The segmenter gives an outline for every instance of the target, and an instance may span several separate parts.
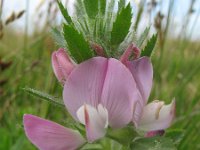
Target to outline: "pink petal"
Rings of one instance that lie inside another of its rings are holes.
[[[136,102],[140,99],[140,96],[138,90],[137,90],[135,81],[132,75],[125,65],[124,65],[119,61],[115,59],[111,58],[110,58],[108,62],[107,72],[104,83],[101,100],[103,105],[107,108],[109,115],[109,124],[111,127],[118,128],[124,127],[125,125],[129,123],[132,118],[134,106]]]
[[[153,68],[150,59],[147,57],[142,57],[138,59],[130,62],[127,65],[127,66],[131,72],[136,82],[138,88],[140,92],[144,102],[146,104],[147,101],[151,91],[153,79]]]
[[[163,130],[169,127],[171,124],[175,116],[175,100],[174,100],[170,103],[172,104],[164,105],[164,102],[160,101],[155,101],[151,103],[150,103],[144,107],[143,113],[140,121],[138,125],[138,127],[140,130],[149,131]]]
[[[58,80],[64,84],[72,70],[76,67],[75,66],[70,59],[70,58],[67,54],[63,48],[60,48],[59,50],[52,53],[52,66],[55,74]]]
[[[151,91],[153,79],[153,68],[150,59],[147,57],[143,57],[136,60],[129,62],[127,62],[127,66],[131,72],[136,82],[137,87],[142,97],[142,98],[137,104],[135,112],[134,111],[133,121],[137,127],[137,124],[139,121],[141,117],[143,108],[146,104]]]
[[[77,110],[84,104],[88,104],[94,107],[98,107],[98,104],[102,104],[108,111],[109,117],[109,124],[113,127],[122,127],[126,124],[129,123],[133,112],[134,102],[138,101],[139,97],[138,91],[133,77],[128,69],[119,61],[113,58],[109,59],[101,57],[95,57],[84,62],[77,66],[70,75],[68,79],[68,83],[64,87],[63,95],[65,104],[67,108],[74,118],[78,120],[76,114]]]
[[[74,119],[78,120],[77,117],[76,113],[79,108],[84,104],[88,104],[94,107],[97,107],[101,100],[101,95],[105,77],[107,72],[108,59],[101,57],[95,57],[93,58],[88,60],[80,64],[73,70],[68,79],[68,83],[64,85],[63,96],[64,102],[68,110],[74,118]]]
[[[27,114],[26,116],[25,114],[23,120],[24,124],[25,132],[30,141],[37,147],[41,150],[74,150],[81,146],[81,145],[85,143],[85,141],[81,135],[77,131],[67,128],[64,127],[58,124],[41,118],[31,115]]]
[[[89,105],[84,105],[79,108],[77,112],[77,116],[81,123],[85,125],[86,125],[86,132],[87,138],[89,142],[92,142],[105,136],[107,127],[108,125],[108,113],[106,109],[100,104],[99,104],[97,108],[97,109]]]

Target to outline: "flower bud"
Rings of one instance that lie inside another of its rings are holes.
[[[64,84],[72,70],[73,70],[75,66],[72,62],[70,58],[63,48],[61,48],[58,50],[53,52],[52,55],[52,65],[55,75],[59,81],[63,84]]]

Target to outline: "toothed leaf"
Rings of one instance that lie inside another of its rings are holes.
[[[84,3],[87,14],[89,18],[93,18],[93,19],[97,16],[98,12],[98,0],[84,0]]]
[[[57,3],[62,14],[68,24],[69,24],[73,23],[71,18],[68,13],[67,9],[63,6],[62,2],[61,2],[58,0]]]
[[[88,43],[84,38],[82,33],[80,33],[73,27],[69,25],[64,24],[63,30],[64,32],[64,36],[67,43],[68,49],[68,50],[73,58],[79,63],[88,59],[92,57],[93,57],[93,52],[92,52]]]
[[[157,34],[155,35],[153,35],[147,43],[147,44],[143,50],[142,51],[141,56],[146,56],[150,57],[156,44],[157,40]]]
[[[113,25],[113,28],[111,34],[111,44],[115,45],[119,45],[125,38],[127,35],[129,31],[130,25],[131,27],[131,22],[132,16],[130,2],[125,8],[121,8],[123,9],[118,13],[115,21]]]

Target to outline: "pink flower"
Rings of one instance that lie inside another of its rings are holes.
[[[148,99],[152,87],[153,75],[153,70],[151,62],[148,57],[138,58],[139,54],[138,49],[131,45],[122,57],[120,61],[113,58],[95,57],[83,62],[75,67],[69,58],[66,54],[63,49],[53,53],[52,57],[54,70],[57,77],[60,81],[64,83],[63,96],[65,106],[75,120],[85,125],[87,141],[90,142],[97,140],[105,136],[108,126],[112,128],[122,128],[132,121],[135,124],[136,128],[153,134],[161,130],[168,128],[171,124],[175,114],[175,101],[168,105],[164,105],[164,102],[160,101],[155,101],[151,103],[147,104]],[[76,130],[69,129],[57,124],[31,115],[24,115],[24,126],[27,136],[32,143],[42,150],[51,150],[76,149],[86,142],[86,141]],[[130,50],[134,50],[137,55],[136,60],[130,61],[128,59],[131,54]]]
[[[68,78],[68,82],[64,85],[63,96],[64,102],[68,110],[74,119],[86,125],[86,131],[87,139],[91,142],[100,138],[104,136],[108,125],[113,128],[120,128],[124,127],[131,121],[134,107],[135,103],[139,100],[138,96],[138,92],[135,81],[131,73],[126,66],[119,61],[113,58],[95,57],[84,62],[79,65],[73,70]]]
[[[132,120],[132,116],[135,106],[134,106],[138,100],[138,92],[135,81],[131,73],[126,66],[119,61],[113,58],[108,59],[103,57],[94,57],[80,64],[75,68],[73,70],[68,77],[67,82],[64,86],[63,95],[65,105],[68,110],[74,119],[81,123],[85,125],[86,129],[86,134],[88,142],[92,142],[105,136],[107,127],[109,126],[113,128],[120,128],[124,127]],[[75,131],[61,126],[55,123],[30,115],[24,115],[24,126],[27,136],[32,143],[42,150],[51,150],[51,146],[55,150],[69,149],[68,147],[74,149],[82,145],[85,141],[80,134]],[[73,141],[79,141],[77,142],[71,142]]]
[[[58,50],[53,52],[52,55],[52,65],[55,75],[59,81],[63,84],[64,84],[71,72],[75,67],[75,63],[72,62],[72,61],[63,48],[61,48]]]
[[[153,80],[153,68],[150,59],[147,57],[143,57],[139,58],[140,53],[138,48],[133,44],[131,45],[130,45],[122,56],[120,60],[125,64],[132,74],[135,80],[137,88],[139,91],[140,95],[140,99],[136,105],[135,111],[133,117],[133,122],[138,129],[148,132],[148,131],[152,131],[163,130],[169,127],[171,124],[175,115],[175,100],[172,101],[170,105],[165,105],[163,101],[154,101],[148,104],[147,103],[151,91]],[[135,60],[130,61],[128,60],[129,58],[132,53],[136,54]]]

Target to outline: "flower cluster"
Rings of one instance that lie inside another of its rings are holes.
[[[119,60],[114,58],[98,57],[94,57],[79,64],[75,63],[62,48],[52,53],[52,64],[54,72],[57,78],[63,85],[63,98],[65,106],[73,118],[78,122],[85,125],[86,137],[80,134],[78,131],[66,128],[56,123],[28,114],[24,115],[24,124],[25,132],[30,141],[41,150],[73,150],[78,148],[88,141],[90,143],[102,138],[106,135],[108,127],[115,129],[116,128],[123,128],[132,122],[133,126],[138,130],[146,132],[146,136],[152,136],[163,133],[164,129],[168,128],[171,124],[173,120],[175,112],[175,101],[173,100],[171,104],[165,105],[163,101],[159,101],[157,100],[147,104],[152,86],[153,78],[153,70],[150,58],[146,57],[139,57],[139,49],[132,44],[131,44],[124,53]],[[132,60],[128,60],[133,52],[136,57]]]

